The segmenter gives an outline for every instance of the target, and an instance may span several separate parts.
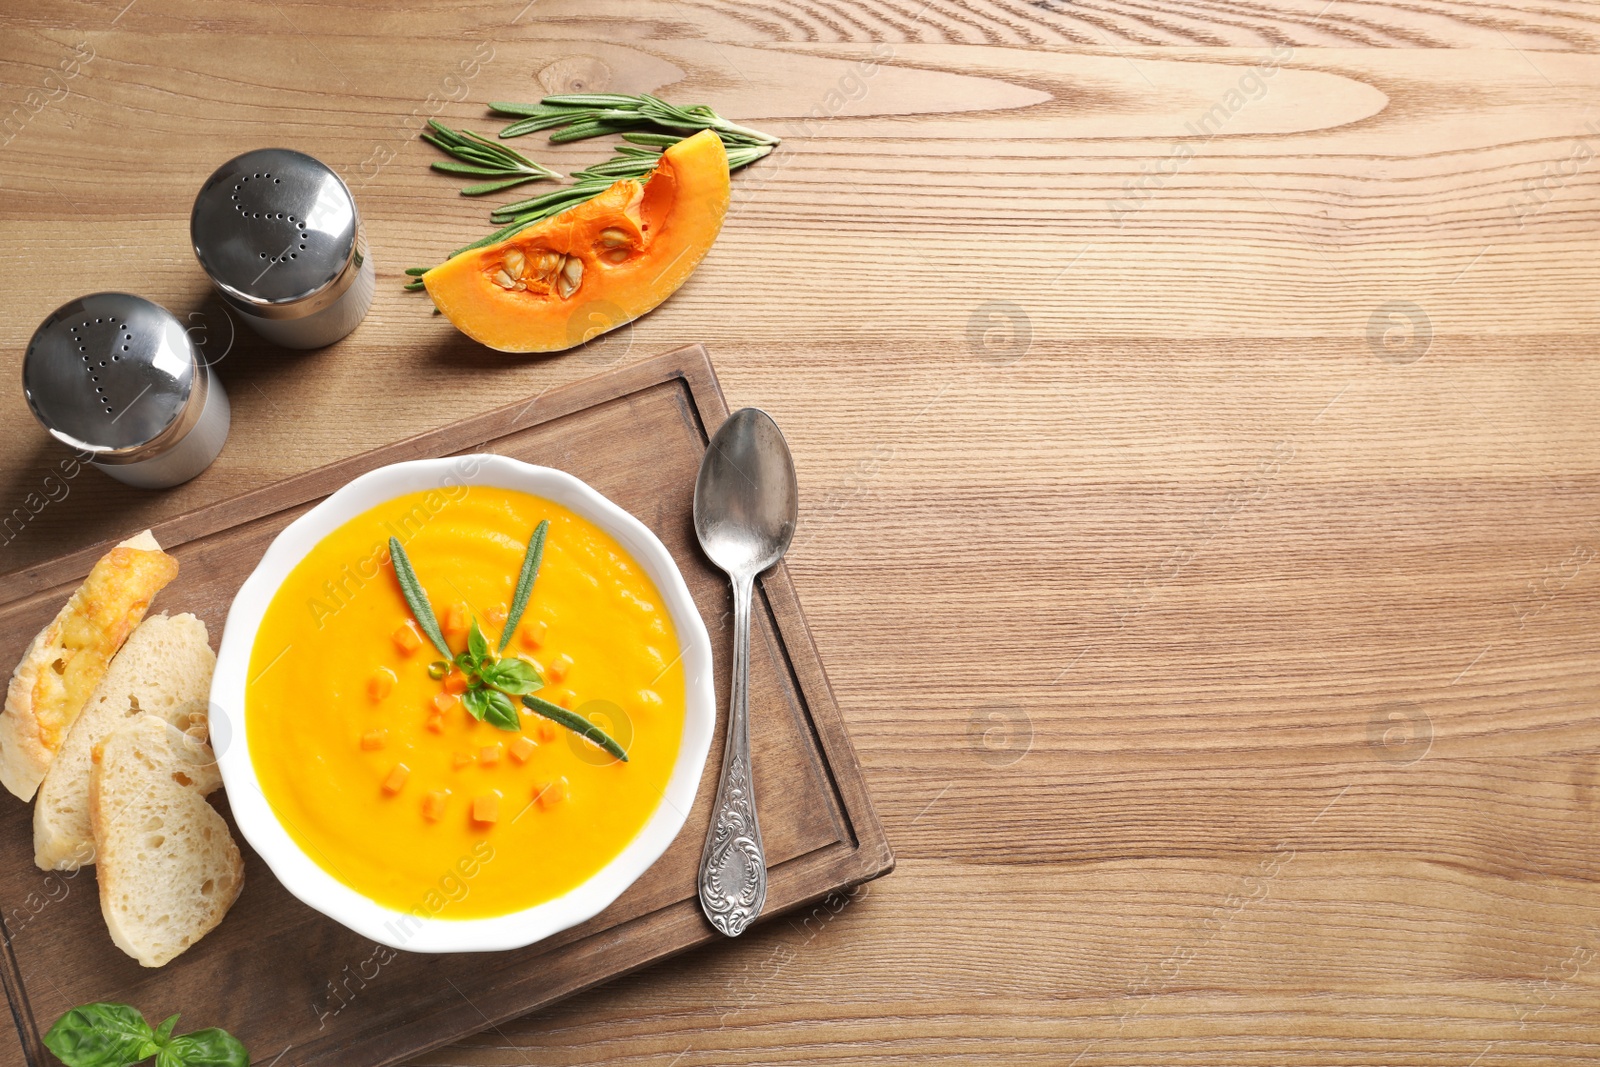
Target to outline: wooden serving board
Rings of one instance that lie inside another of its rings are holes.
[[[0,793],[0,917],[4,924],[3,980],[17,1032],[0,1034],[0,1067],[54,1064],[39,1037],[70,1006],[96,1000],[126,1001],[155,1021],[181,1009],[186,1027],[223,1026],[245,1042],[257,1063],[326,1067],[394,1064],[720,936],[705,922],[695,893],[697,865],[721,760],[723,719],[695,806],[675,844],[638,882],[595,919],[533,946],[514,952],[434,956],[395,952],[370,943],[295,900],[246,846],[247,881],[241,898],[218,930],[162,970],[144,970],[111,944],[100,914],[94,872],[45,874],[32,865],[31,807]],[[233,595],[279,530],[350,479],[384,464],[479,450],[568,470],[641,519],[662,540],[680,567],[712,637],[720,705],[726,699],[732,633],[729,585],[696,548],[691,517],[693,483],[707,440],[728,413],[704,347],[682,348],[330,466],[157,526],[155,535],[181,563],[180,576],[156,599],[152,611],[191,611],[205,620],[216,642]],[[761,580],[752,634],[751,703],[756,788],[771,871],[768,916],[889,872],[894,862],[786,571],[780,565]],[[0,663],[12,663],[87,572],[103,546],[6,576],[0,604]]]

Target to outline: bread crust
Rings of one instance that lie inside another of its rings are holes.
[[[142,619],[152,598],[177,575],[178,562],[162,551],[148,529],[114,548],[93,565],[90,574],[53,619],[33,640],[11,677],[0,722],[0,784],[22,800],[32,799],[62,740],[128,634]]]

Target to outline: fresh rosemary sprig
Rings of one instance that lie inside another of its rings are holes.
[[[684,136],[705,129],[714,129],[726,144],[776,145],[780,139],[726,120],[707,105],[676,106],[648,94],[571,94],[545,97],[536,105],[496,102],[488,105],[493,113],[519,119],[501,130],[502,139],[548,129],[554,130],[549,139],[551,143],[564,143],[606,134],[657,128]]]
[[[490,217],[492,222],[529,224],[556,214],[605,190],[617,180],[643,177],[651,173],[659,163],[664,147],[641,147],[636,144],[618,145],[612,158],[571,174],[576,184],[535,197],[492,209]],[[771,145],[729,144],[725,143],[730,171],[745,167],[771,152]],[[646,136],[664,141],[669,146],[684,138],[653,135],[623,134],[631,142],[635,137]]]
[[[538,523],[530,539],[515,588],[512,602],[498,642],[498,651],[504,650],[523,615],[541,564],[544,545],[549,528],[549,520],[545,519]]]
[[[448,659],[452,654],[443,636],[428,599],[417,578],[408,556],[400,541],[392,536],[389,542],[391,561],[403,594],[418,624],[440,652]]]
[[[432,168],[441,172],[474,177],[494,179],[464,186],[459,192],[465,196],[479,196],[534,181],[560,179],[560,173],[533,161],[508,147],[466,130],[453,130],[436,120],[429,119],[430,130],[422,133],[423,138],[460,162],[434,161]]]
[[[599,726],[583,716],[533,695],[523,695],[520,700],[524,707],[576,733],[597,745],[621,762],[628,762],[628,753]]]
[[[446,259],[505,240],[527,227],[583,203],[609,188],[617,179],[644,178],[656,168],[663,150],[700,130],[713,129],[724,144],[730,171],[741,169],[768,155],[781,139],[726,120],[705,104],[679,108],[648,94],[571,94],[543,98],[538,104],[490,103],[492,113],[519,119],[501,130],[501,139],[549,129],[551,143],[564,143],[618,132],[626,144],[616,146],[613,157],[571,174],[574,184],[493,209],[489,217],[500,229],[452,252]],[[420,277],[430,268],[408,268],[407,292],[425,289]],[[497,188],[518,184],[513,180]],[[472,134],[476,146],[482,139]]]

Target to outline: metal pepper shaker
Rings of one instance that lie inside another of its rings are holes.
[[[256,333],[281,346],[304,349],[326,346],[349,334],[365,316],[375,291],[375,279],[355,201],[346,185],[333,170],[309,155],[286,149],[264,149],[247,152],[223,164],[201,187],[191,214],[191,238],[197,259],[222,297]]]
[[[58,308],[35,331],[23,359],[23,389],[33,415],[54,438],[86,456],[93,465],[126,484],[149,488],[171,487],[194,478],[214,460],[227,438],[231,412],[226,394],[195,347],[181,322],[161,306],[131,294],[108,292],[81,297]]]

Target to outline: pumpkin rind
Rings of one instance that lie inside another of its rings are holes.
[[[574,347],[651,311],[680,287],[699,264],[718,235],[729,203],[729,174],[725,149],[715,132],[702,131],[666,149],[659,164],[643,184],[631,179],[620,180],[596,197],[530,227],[497,244],[464,252],[421,276],[434,304],[459,330],[492,349],[514,353],[552,352]]]

